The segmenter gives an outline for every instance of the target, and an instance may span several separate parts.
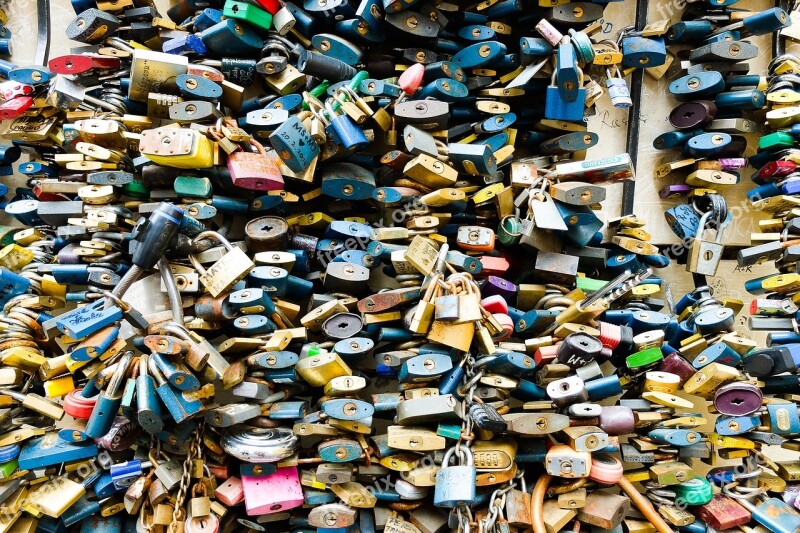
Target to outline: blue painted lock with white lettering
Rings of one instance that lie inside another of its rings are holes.
[[[95,302],[65,313],[59,316],[56,321],[56,327],[67,336],[77,340],[81,340],[105,327],[110,325],[122,319],[122,311],[114,305],[104,309],[105,300],[99,300]]]
[[[692,237],[696,234],[700,224],[700,218],[690,204],[680,204],[665,211],[665,217],[673,232],[681,239]]]
[[[143,466],[142,462],[138,460],[131,460],[123,463],[112,464],[109,470],[111,476],[115,487],[120,490],[128,487],[142,474]]]
[[[303,172],[320,153],[319,147],[296,115],[292,115],[269,135],[269,142],[286,166],[296,172]]]
[[[11,271],[3,267],[0,267],[0,305],[5,305],[12,297],[25,293],[30,285],[30,281],[26,278],[22,277]]]
[[[255,267],[247,274],[247,283],[248,287],[261,288],[271,297],[281,297],[285,295],[287,290],[289,273],[285,269],[278,267],[265,265]]]
[[[673,429],[664,428],[648,431],[648,437],[662,443],[678,447],[687,446],[700,442],[702,438],[701,434],[695,431],[683,429]]]

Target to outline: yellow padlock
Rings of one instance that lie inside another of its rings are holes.
[[[185,128],[163,127],[144,131],[139,144],[140,153],[157,164],[165,166],[190,169],[207,168],[214,166],[214,147],[211,140],[197,130]]]

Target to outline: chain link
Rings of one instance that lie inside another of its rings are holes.
[[[201,422],[195,429],[188,452],[183,464],[183,472],[177,495],[176,495],[170,530],[173,533],[178,533],[179,523],[184,515],[183,502],[188,492],[188,487],[191,481],[192,466],[195,459],[200,459],[202,454],[202,446],[201,446],[204,424]]]

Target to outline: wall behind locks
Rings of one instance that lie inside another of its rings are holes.
[[[646,229],[653,235],[653,242],[661,245],[679,242],[664,220],[663,211],[683,200],[660,200],[657,190],[669,183],[681,183],[684,177],[678,173],[656,182],[653,170],[662,163],[682,158],[677,151],[659,152],[652,147],[652,140],[662,132],[671,130],[667,117],[677,101],[668,93],[666,79],[658,81],[645,74],[640,132],[636,190],[636,214],[647,221]],[[589,129],[599,134],[600,142],[587,152],[589,158],[625,152],[628,111],[613,107],[606,95],[597,104],[595,114],[589,118]],[[9,16],[8,26],[13,34],[14,54],[11,59],[17,65],[31,62],[35,53],[37,20],[35,0],[14,0],[6,9]],[[743,171],[741,183],[724,191],[730,207],[739,206],[733,213],[738,215],[726,230],[724,242],[731,245],[750,246],[750,233],[758,231],[757,221],[764,216],[752,210],[744,192],[753,187],[748,177],[752,169]],[[748,305],[752,297],[742,289],[746,280],[775,272],[771,264],[738,269],[735,261],[722,261],[716,276],[708,280],[718,296],[742,299]],[[63,28],[76,16],[68,0],[51,0],[50,22],[51,26],[50,58],[66,53],[75,43],[66,38]],[[602,32],[608,39],[615,39],[619,29],[633,25],[635,0],[626,0],[608,4]],[[695,287],[692,278],[682,266],[674,264],[668,268],[657,271],[653,274],[664,279],[670,305]],[[158,279],[152,277],[136,284],[125,298],[146,313],[166,310],[166,297],[160,300],[151,298],[158,286]],[[648,22],[666,19],[677,22],[685,6],[685,0],[650,0]],[[606,220],[620,215],[622,184],[609,184],[607,197],[598,216]],[[769,36],[751,40],[764,53],[751,62],[751,73],[765,74],[771,54],[771,42]],[[736,7],[759,11],[773,6],[770,0],[741,0]],[[771,446],[768,455],[774,460],[798,460],[800,454]],[[736,328],[746,334],[747,307],[737,318]],[[2,178],[11,187],[24,186],[25,180],[17,173],[13,178]],[[158,8],[164,14],[170,5],[169,0],[154,0]],[[0,212],[0,224],[17,225],[15,220]],[[697,411],[713,422],[702,402],[696,402]],[[695,460],[694,466],[699,475],[711,467]],[[787,50],[800,53],[800,44],[788,42]],[[763,346],[765,333],[752,335]],[[674,78],[677,74],[674,69],[664,78]],[[756,147],[758,136],[753,134],[752,147]],[[713,423],[709,423],[703,430],[713,430]],[[241,226],[237,224],[233,236],[240,232]],[[754,153],[756,148],[750,148],[746,155]]]

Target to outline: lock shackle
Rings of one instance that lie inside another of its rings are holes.
[[[330,120],[325,115],[325,107],[323,102],[313,95],[306,91],[305,90],[302,94],[304,100],[307,104],[312,115],[322,121],[325,126],[330,125]]]
[[[203,231],[196,236],[192,241],[193,245],[202,240],[210,238],[221,244],[229,252],[234,250],[233,245],[223,236],[219,233],[214,231]],[[189,254],[188,257],[190,262],[200,275],[205,275],[207,271],[196,258],[193,254]]]
[[[289,50],[284,46],[280,43],[272,41],[268,41],[261,49],[261,59],[263,59],[270,56],[268,54],[272,52],[277,52],[284,56],[287,60],[291,58],[291,54]]]
[[[109,397],[117,397],[121,395],[125,382],[125,378],[129,367],[133,359],[134,353],[129,350],[124,353],[117,364],[117,366],[106,388],[105,394]]]
[[[458,466],[474,466],[473,457],[472,453],[466,445],[458,445],[449,448],[444,455],[442,461],[442,468],[445,468],[450,465],[450,461],[454,454],[458,454],[458,459],[461,461]]]

